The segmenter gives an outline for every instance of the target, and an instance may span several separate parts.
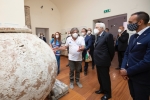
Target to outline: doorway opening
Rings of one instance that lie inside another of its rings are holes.
[[[116,38],[118,34],[118,30],[119,26],[124,26],[126,31],[127,27],[127,14],[120,14],[122,15],[118,15],[104,18],[97,19],[93,20],[93,29],[95,27],[95,23],[100,22],[104,23],[107,29],[108,28],[109,29],[109,33],[113,34],[114,38]]]
[[[36,28],[36,34],[39,38],[40,37],[40,33],[43,33],[44,37],[45,35],[46,41],[49,45],[49,28]]]

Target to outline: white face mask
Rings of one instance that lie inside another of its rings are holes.
[[[74,33],[72,34],[73,38],[77,38],[78,37],[78,33]]]
[[[91,34],[91,31],[88,31],[88,34]]]
[[[123,31],[120,29],[118,29],[118,32],[121,33]]]
[[[84,35],[85,37],[85,33],[81,33],[83,37]]]
[[[86,32],[88,33],[88,35],[92,34],[91,31]]]
[[[96,36],[99,32],[99,30],[98,29],[94,29],[94,33]]]
[[[56,38],[59,38],[59,35],[56,35]]]

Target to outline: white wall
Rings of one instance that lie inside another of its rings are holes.
[[[36,27],[41,28],[49,28],[49,33],[50,31],[49,38],[51,38],[51,34],[56,33],[54,32],[60,31],[61,28],[60,21],[61,23],[60,18],[60,13],[56,6],[49,0],[25,0],[25,5],[30,6],[31,21],[31,25],[33,34],[36,34],[36,29],[35,29]],[[51,8],[55,9],[52,12]],[[43,6],[43,9],[41,9],[41,6]]]
[[[9,26],[10,25],[15,26],[13,25],[18,26],[25,26],[25,22],[24,7],[24,0],[0,0],[0,21],[1,25]]]
[[[150,5],[150,0],[69,0],[68,1],[65,6],[61,7],[61,17],[62,15],[61,22],[62,24],[61,28],[64,29],[65,29],[76,26],[76,27],[85,26],[93,28],[93,20],[96,19],[112,16],[122,14],[128,13],[127,14],[128,19],[132,13],[139,11],[144,11],[150,14],[150,8],[149,3]],[[104,10],[107,9],[111,9],[111,12],[109,13],[105,13],[104,15]],[[66,0],[64,0],[65,3]]]

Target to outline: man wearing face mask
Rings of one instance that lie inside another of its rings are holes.
[[[121,68],[120,73],[123,77],[123,78],[128,80],[128,84],[131,96],[132,96],[133,100],[149,100],[150,92],[150,28],[148,25],[150,18],[148,14],[144,12],[137,12],[133,14],[132,14],[128,21],[129,23],[127,26],[130,31],[136,31],[136,33],[130,37],[129,44],[124,57]]]
[[[88,28],[88,35],[91,36],[92,40],[92,43],[90,48],[90,52],[89,52],[92,58],[92,69],[94,69],[94,65],[95,66],[93,54],[94,50],[95,37],[96,36],[92,34],[92,29],[90,28]]]
[[[126,30],[125,31],[123,26],[120,26],[118,30],[118,34],[119,32],[118,37],[116,41],[117,48],[118,54],[119,67],[115,69],[117,69],[117,70],[121,69],[121,66],[124,55],[124,53],[128,45],[128,41],[129,35]]]
[[[79,82],[80,76],[80,71],[82,64],[81,66],[82,62],[82,52],[85,48],[85,42],[83,37],[81,36],[79,36],[79,30],[76,28],[72,28],[70,32],[71,33],[71,37],[68,37],[66,43],[64,47],[60,47],[59,50],[64,50],[68,48],[69,46],[69,56],[68,54],[69,58],[69,62],[70,74],[70,88],[73,89],[74,87],[74,76],[75,76],[75,80],[78,87],[82,88],[82,84]],[[74,74],[75,71],[75,75]]]
[[[100,87],[98,91],[95,91],[96,94],[104,94],[104,96],[100,99],[103,100],[109,100],[107,99],[111,98],[111,84],[110,79],[109,70],[111,63],[112,60],[114,56],[115,50],[114,51],[114,46],[113,35],[109,33],[105,32],[105,24],[103,23],[96,23],[95,29],[94,30],[94,34],[97,35],[96,44],[95,42],[94,56],[94,60],[96,65],[97,71],[98,80],[100,85]]]
[[[92,40],[90,36],[87,35],[87,29],[83,28],[81,31],[83,38],[84,36],[85,44],[85,48],[82,54],[82,55],[84,59],[84,62],[86,58],[85,58],[87,51],[88,53],[92,44]],[[88,67],[88,62],[85,62],[84,71],[84,75],[87,75]],[[81,70],[82,72],[82,67]]]
[[[46,42],[46,38],[44,37],[43,33],[40,33],[40,37],[39,38]]]

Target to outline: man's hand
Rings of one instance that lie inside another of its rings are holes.
[[[127,71],[125,69],[121,69],[120,72],[121,75],[123,76],[127,76]]]
[[[122,76],[124,80],[129,80],[129,77],[127,76]]]
[[[79,49],[76,51],[79,52],[83,51],[83,50],[82,46],[79,46]]]
[[[54,50],[52,51],[56,51],[60,48],[57,47],[52,49]]]
[[[128,78],[126,69],[122,69],[121,68],[120,73],[124,80],[128,80],[130,78]]]
[[[62,46],[55,49],[56,50],[66,50],[68,48],[66,46]]]

